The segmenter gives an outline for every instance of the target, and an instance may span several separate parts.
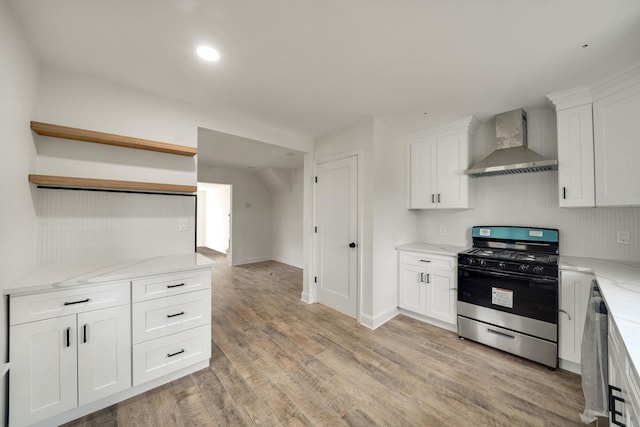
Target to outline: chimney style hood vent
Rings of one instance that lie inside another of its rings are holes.
[[[510,174],[544,171],[555,169],[557,165],[557,160],[549,160],[537,153],[527,148],[527,118],[526,113],[522,108],[504,113],[495,116],[496,128],[496,150],[464,172],[471,177],[479,177]]]

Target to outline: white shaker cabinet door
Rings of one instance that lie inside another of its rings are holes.
[[[468,164],[468,156],[467,137],[465,132],[459,132],[454,134],[438,137],[436,162],[432,163],[432,170],[435,171],[435,180],[437,188],[435,199],[437,203],[438,208],[468,208],[468,176],[464,174]]]
[[[640,119],[640,83],[630,89],[621,91],[597,101],[593,105],[595,161],[596,191],[596,206],[640,206]]]
[[[131,387],[131,345],[130,322],[130,309],[129,305],[122,306],[82,313],[78,314],[78,393],[79,405],[83,405],[113,394]]]
[[[399,292],[398,296],[399,300],[398,307],[423,315],[426,314],[426,290],[425,286],[426,276],[426,267],[407,264],[399,264]]]
[[[9,412],[9,425],[14,426],[28,425],[77,407],[77,359],[76,314],[62,317],[22,324],[10,327],[10,356],[11,366],[9,384],[10,407]]]
[[[430,317],[450,324],[455,325],[457,321],[457,290],[455,285],[456,281],[456,274],[454,271],[434,269],[428,269],[426,288],[426,302],[426,315]]]
[[[588,104],[557,111],[558,164],[559,200],[559,207],[595,207],[594,153],[593,142],[593,128],[592,105]]]
[[[410,208],[415,209],[429,209],[436,208],[436,196],[435,181],[436,177],[434,168],[436,151],[436,138],[416,140],[410,144]]]
[[[559,358],[581,365],[581,348],[586,316],[591,289],[591,282],[596,278],[592,274],[570,271],[561,271],[560,276],[559,307],[560,305],[559,322]]]

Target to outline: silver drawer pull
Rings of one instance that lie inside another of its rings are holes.
[[[517,338],[514,336],[509,334],[494,330],[488,328],[487,331],[488,332],[497,335],[505,337],[511,339],[515,340]]]
[[[173,353],[169,353],[168,352],[167,357],[173,357],[180,354],[184,353],[185,351],[186,350],[182,349],[180,351]]]
[[[185,286],[185,283],[178,283],[180,284],[168,285],[167,284],[167,288],[173,288]]]
[[[76,301],[68,302],[64,302],[64,304],[65,306],[89,302],[90,300],[89,298],[85,298],[87,299]]]
[[[168,318],[176,317],[182,315],[186,314],[184,313],[186,312],[182,311],[181,312],[173,314],[168,314],[167,317]]]
[[[428,263],[432,262],[430,260],[420,259],[420,262]]]

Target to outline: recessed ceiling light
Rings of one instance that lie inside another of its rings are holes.
[[[219,60],[220,56],[219,52],[213,48],[209,46],[203,45],[204,46],[199,46],[196,50],[196,51],[200,58],[204,60],[213,62]]]

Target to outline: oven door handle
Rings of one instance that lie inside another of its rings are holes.
[[[509,273],[505,273],[480,269],[464,266],[459,266],[458,269],[470,271],[481,274],[487,276],[507,278],[517,277],[520,278],[526,277],[534,282],[543,283],[557,283],[557,279],[551,278],[546,278],[521,274],[516,272]]]

